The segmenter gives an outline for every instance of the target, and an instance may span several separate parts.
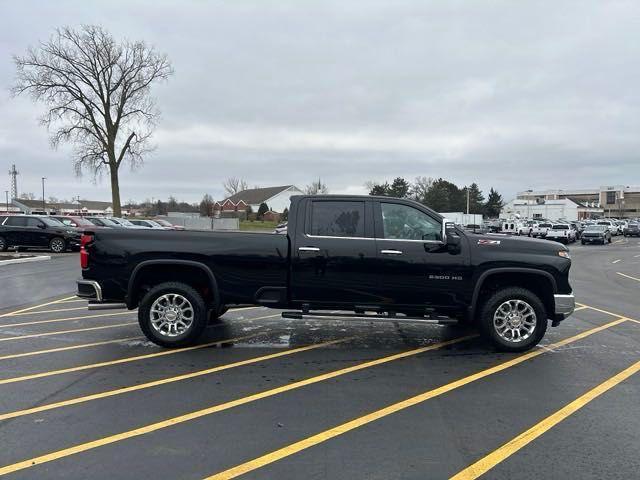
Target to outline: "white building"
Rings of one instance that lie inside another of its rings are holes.
[[[502,218],[511,218],[517,215],[521,218],[536,219],[544,219],[554,221],[560,220],[575,221],[590,218],[602,217],[604,210],[596,206],[581,204],[567,198],[554,200],[544,200],[538,199],[534,200],[516,199],[512,200],[503,206],[500,216]]]

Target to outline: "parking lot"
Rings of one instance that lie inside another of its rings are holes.
[[[633,374],[640,369],[640,240],[616,237],[610,246],[570,245],[573,262],[571,280],[580,306],[573,316],[548,332],[540,347],[523,354],[498,354],[480,341],[473,332],[453,327],[390,322],[283,320],[277,311],[260,308],[231,309],[198,346],[166,351],[146,341],[138,328],[135,311],[86,311],[86,302],[73,297],[77,255],[67,254],[39,264],[0,266],[4,290],[0,297],[0,474],[15,478],[122,478],[389,479],[492,478],[636,478],[639,467],[640,423],[640,376]]]

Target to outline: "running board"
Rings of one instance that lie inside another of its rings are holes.
[[[122,309],[126,309],[127,307],[125,303],[95,303],[89,302],[88,305],[88,310],[101,310]]]
[[[405,322],[435,324],[457,324],[458,320],[447,318],[432,318],[388,315],[378,314],[373,315],[361,314],[354,314],[338,313],[334,314],[330,313],[305,313],[297,311],[286,311],[281,314],[282,318],[301,320],[307,318],[322,318],[329,319],[340,318],[360,320],[387,320]]]

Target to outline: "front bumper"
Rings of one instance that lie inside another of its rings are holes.
[[[568,294],[554,294],[555,312],[555,320],[560,321],[565,319],[573,313],[575,309],[575,297],[573,293]]]

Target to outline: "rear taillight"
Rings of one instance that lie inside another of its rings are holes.
[[[93,235],[85,233],[81,236],[80,259],[81,268],[84,269],[88,268],[89,257],[89,253],[85,247],[93,241]]]

